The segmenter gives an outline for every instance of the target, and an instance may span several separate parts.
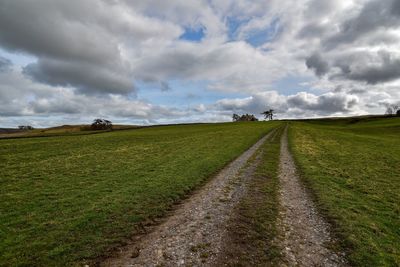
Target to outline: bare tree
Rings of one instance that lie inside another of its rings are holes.
[[[261,113],[261,114],[265,116],[265,119],[272,120],[273,120],[274,110],[272,109],[268,109],[270,110],[267,110]]]
[[[269,110],[267,110],[263,112],[260,114],[264,115],[265,119],[268,119],[270,116]]]
[[[400,110],[400,106],[396,104],[392,104],[388,105],[388,106],[385,113],[387,115],[398,115],[398,113]]]
[[[272,109],[269,110],[270,116],[270,120],[273,120],[274,112],[274,110]]]

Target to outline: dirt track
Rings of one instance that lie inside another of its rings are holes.
[[[293,158],[288,149],[287,128],[286,128],[281,140],[280,171],[279,180],[280,178],[280,201],[281,207],[280,222],[277,229],[280,229],[282,246],[285,262],[289,266],[344,266],[346,265],[342,255],[339,255],[328,248],[334,241],[329,232],[329,226],[318,213],[315,206],[308,193],[300,181],[299,177],[296,172],[296,167]]]
[[[247,192],[246,186],[252,177],[259,161],[260,153],[256,153],[261,146],[273,133],[271,133],[260,140],[244,153],[222,170],[208,183],[177,208],[164,222],[154,228],[150,233],[143,236],[124,247],[113,257],[102,262],[100,266],[217,266],[221,258],[224,240],[227,235],[227,225],[235,207]],[[344,256],[333,251],[328,247],[334,243],[329,230],[329,226],[318,213],[307,191],[302,184],[296,172],[296,167],[288,148],[287,133],[287,127],[281,139],[280,166],[279,170],[280,192],[280,213],[277,226],[280,233],[276,241],[282,249],[283,261],[280,266],[346,266]],[[248,161],[253,155],[256,156],[254,160]]]
[[[165,222],[156,227],[153,231],[134,244],[122,248],[120,253],[114,257],[106,260],[100,265],[104,266],[215,266],[215,262],[222,246],[222,238],[226,231],[226,225],[233,208],[238,202],[245,191],[246,179],[250,178],[255,168],[255,164],[246,164],[251,157],[269,136],[269,134],[261,139],[249,149],[226,167],[207,184],[192,196],[176,210],[172,216],[167,218]]]

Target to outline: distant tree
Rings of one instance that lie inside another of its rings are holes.
[[[91,130],[111,130],[112,128],[112,122],[108,120],[102,119],[94,119],[93,123],[91,125]]]
[[[385,114],[388,115],[395,115],[398,113],[396,112],[400,110],[400,109],[399,105],[393,104],[387,106]]]
[[[268,109],[270,110],[267,110],[261,113],[261,114],[265,116],[265,119],[272,120],[273,120],[274,110],[272,109]]]
[[[270,118],[270,114],[269,110],[267,110],[263,112],[260,114],[264,115],[265,119],[269,119]]]
[[[385,113],[387,115],[398,115],[398,113],[400,110],[400,106],[396,104],[392,104],[388,105],[388,106]]]
[[[244,114],[240,116],[236,114],[233,114],[233,121],[258,121],[258,119],[252,114]]]
[[[17,127],[19,128],[17,129],[24,130],[33,130],[34,128],[32,126],[28,125],[22,125]]]
[[[400,117],[400,109],[398,109],[396,113],[396,115]]]

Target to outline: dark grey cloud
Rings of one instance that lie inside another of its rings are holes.
[[[357,71],[352,71],[346,75],[346,77],[353,80],[364,81],[370,84],[375,84],[395,80],[400,78],[400,59],[396,59],[394,60],[390,59],[385,62],[380,66],[368,66],[364,68]]]
[[[133,90],[133,81],[128,75],[124,75],[120,73],[101,66],[97,66],[85,63],[78,63],[74,61],[66,61],[42,58],[38,60],[38,62],[27,65],[24,69],[24,74],[32,78],[36,81],[56,86],[69,86],[77,88],[80,91],[87,94],[105,93],[126,94]]]
[[[107,62],[115,62],[119,55],[118,44],[111,39],[106,40],[109,36],[106,31],[96,27],[95,20],[100,5],[93,1],[53,1],[49,0],[27,1],[21,1],[5,0],[0,3],[0,45],[13,51],[25,51],[40,57],[43,56],[57,58],[67,58],[71,60],[89,61],[100,64]]]
[[[260,93],[252,95],[251,97],[239,99],[226,99],[218,101],[215,105],[214,108],[218,110],[227,111],[231,113],[252,113],[258,115],[267,108],[273,108],[279,117],[291,116],[295,117],[314,116],[324,116],[332,114],[348,114],[354,111],[357,107],[359,103],[359,98],[342,92],[336,93],[329,93],[318,95],[302,92],[292,95],[286,96],[280,95],[275,91],[267,91],[269,92]]]
[[[21,51],[38,57],[38,62],[26,67],[25,72],[38,81],[52,85],[66,85],[73,86],[85,93],[107,93],[124,94],[134,90],[130,78],[129,66],[123,60],[117,40],[112,32],[106,26],[112,27],[112,22],[108,17],[102,1],[52,1],[48,0],[28,1],[21,1],[5,0],[0,2],[0,46],[10,51],[16,52]]]
[[[0,56],[0,72],[6,71],[10,69],[12,65],[12,62],[8,59]]]
[[[322,41],[323,46],[328,49],[332,49],[342,44],[349,44],[366,35],[382,29],[394,29],[400,27],[400,15],[399,0],[372,0],[365,4],[357,16],[348,19],[341,23],[339,32]]]
[[[339,78],[365,82],[369,84],[375,84],[387,82],[398,79],[400,79],[400,57],[396,56],[389,52],[384,50],[381,50],[377,52],[364,52],[354,53],[351,55],[344,55],[336,60],[335,65],[339,67],[341,71],[341,74],[332,75],[332,78]]]
[[[306,58],[306,65],[308,69],[313,69],[316,75],[318,76],[322,76],[328,72],[329,70],[329,66],[328,62],[325,61],[320,54],[316,53]]]
[[[391,9],[392,14],[396,16],[400,16],[400,1],[398,1],[394,0],[392,4]]]
[[[305,19],[310,18],[298,32],[297,37],[303,40],[317,44],[312,55],[304,59],[307,68],[313,70],[318,77],[326,75],[331,82],[342,81],[348,81],[361,82],[374,85],[393,81],[400,78],[400,50],[397,45],[400,40],[399,36],[393,30],[400,29],[400,0],[371,0],[359,6],[355,5],[351,7],[359,11],[342,10],[342,16],[332,16],[327,10],[331,8],[335,11],[335,4],[331,1],[322,1],[312,0],[305,12]],[[325,16],[318,13],[327,14],[326,18]]]
[[[358,102],[357,98],[352,97],[345,94],[333,94],[333,93],[316,96],[305,93],[301,93],[291,96],[289,96],[287,100],[288,106],[296,108],[303,110],[309,110],[318,112],[324,114],[329,114],[337,112],[349,112]]]

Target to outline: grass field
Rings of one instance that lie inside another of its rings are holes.
[[[291,123],[290,134],[291,147],[306,183],[311,189],[324,214],[334,223],[336,232],[343,240],[343,244],[348,250],[348,257],[351,264],[358,266],[400,266],[400,139],[400,118],[364,118],[366,119],[316,120]]]
[[[239,155],[269,130],[277,126],[279,122],[259,122],[257,123],[231,123],[156,127],[88,135],[0,140],[0,266],[46,266],[74,264],[103,255],[109,249],[123,243],[137,228],[140,222],[163,215],[171,205],[204,181],[230,161]]]
[[[279,122],[258,122],[164,126],[95,134],[65,133],[64,127],[45,134],[56,135],[40,138],[0,139],[0,266],[45,266],[82,264],[107,254],[111,249],[123,244],[131,234],[141,230],[141,224],[164,215],[167,210],[254,143],[268,131],[283,124]],[[331,221],[351,264],[357,266],[400,266],[400,118],[366,118],[326,119],[290,122],[289,134],[291,147],[303,179],[309,188],[323,214]],[[252,252],[260,251],[258,260],[269,261],[273,266],[279,259],[279,250],[272,242],[276,235],[277,195],[279,184],[277,177],[279,158],[279,138],[281,130],[274,137],[264,144],[265,153],[249,188],[249,194],[243,198],[238,207],[241,226],[245,231],[237,241],[246,243]],[[268,253],[262,255],[264,247],[269,247]],[[246,263],[246,252],[240,258]]]

